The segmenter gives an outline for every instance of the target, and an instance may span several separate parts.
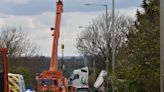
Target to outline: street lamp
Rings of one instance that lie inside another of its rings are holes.
[[[106,10],[106,32],[108,32],[108,17],[107,8],[108,10],[107,4],[84,4],[88,6],[90,5],[99,6],[104,6]],[[106,55],[106,70],[108,74],[108,64],[109,66],[108,54],[107,54]],[[107,84],[106,83],[107,87],[106,85],[106,91],[108,92],[108,81],[106,82]],[[107,48],[107,52],[108,53],[109,52]],[[113,47],[113,46],[112,45],[112,47]],[[112,58],[113,58],[113,57],[112,56]]]
[[[114,81],[115,78],[115,34],[114,36],[115,31],[115,27],[113,26],[115,26],[114,22],[115,24],[114,12],[115,4],[114,0],[112,0],[112,31],[113,31],[112,35],[113,33],[112,38],[112,70],[114,77],[113,76],[114,79],[112,79],[112,92],[116,91],[115,90],[115,80]]]
[[[114,0],[112,0],[112,71],[114,76],[115,74],[115,40],[114,42],[115,38],[115,34],[114,36],[115,31],[114,22],[115,21],[114,14],[114,9],[115,5],[114,7],[115,3]],[[106,9],[106,31],[108,31],[108,20],[107,16],[108,18],[107,11],[107,4],[84,4],[87,5],[91,5],[100,6],[104,6]],[[113,78],[112,83],[112,92],[116,91],[114,89],[114,83],[115,85],[114,80]],[[106,64],[107,62],[106,69],[108,73],[108,65],[109,61],[107,57],[106,60]],[[108,92],[108,87],[107,90]]]
[[[104,6],[106,10],[106,31],[108,31],[108,13],[107,12],[108,8],[107,4],[86,4],[84,5],[91,6],[89,5],[100,6]]]

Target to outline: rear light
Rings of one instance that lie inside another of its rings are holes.
[[[73,87],[73,91],[75,91],[76,87]]]

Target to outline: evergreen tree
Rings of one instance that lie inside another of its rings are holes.
[[[137,18],[135,22],[135,31],[134,29],[130,32],[129,33],[127,37],[127,39],[128,37],[127,46],[121,49],[119,54],[117,55],[119,58],[118,62],[119,60],[118,66],[120,65],[121,67],[118,71],[118,77],[123,79],[126,80],[128,87],[128,91],[133,92],[159,92],[160,90],[160,43],[160,28],[159,23],[160,19],[159,0],[143,0],[143,2],[142,6],[143,10],[141,11],[137,11]],[[122,57],[120,57],[118,56],[122,55]],[[126,66],[121,66],[121,65],[125,65]]]

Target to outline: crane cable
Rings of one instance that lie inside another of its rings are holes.
[[[61,34],[61,39],[62,37],[61,41],[62,39],[61,48],[63,51],[64,47],[64,34],[65,33]]]

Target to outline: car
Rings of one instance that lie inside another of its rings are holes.
[[[78,88],[74,91],[77,92],[90,92],[89,89],[90,88]]]
[[[26,89],[26,92],[36,92],[30,89]]]

